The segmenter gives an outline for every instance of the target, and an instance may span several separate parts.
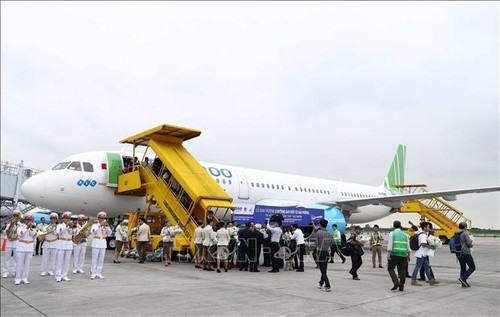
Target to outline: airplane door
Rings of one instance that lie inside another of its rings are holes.
[[[249,188],[248,183],[246,177],[243,173],[238,173],[237,178],[238,179],[239,193],[238,198],[241,199],[248,200],[249,198]]]
[[[118,177],[122,172],[122,159],[120,154],[112,153],[106,153],[107,167],[108,172],[107,185],[109,187],[118,187]]]

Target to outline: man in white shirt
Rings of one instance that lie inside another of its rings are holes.
[[[40,240],[37,236],[36,240],[35,253],[35,255],[43,255],[43,250],[42,245],[43,247],[43,240]],[[40,220],[40,222],[36,227],[37,232],[45,232],[45,228],[49,225],[46,222],[45,217],[41,217]]]
[[[47,275],[54,276],[55,274],[55,263],[57,255],[58,236],[56,234],[57,223],[59,217],[57,213],[52,213],[49,215],[50,219],[50,223],[45,229],[43,243],[42,247],[44,250],[41,263],[40,274],[42,277]]]
[[[92,257],[91,278],[92,280],[97,278],[102,279],[106,278],[102,274],[103,265],[104,261],[105,253],[107,245],[106,237],[111,234],[111,229],[109,225],[106,221],[107,216],[105,212],[99,212],[97,216],[98,218],[98,223],[93,224],[91,230],[91,234],[93,234],[92,249]]]
[[[7,278],[9,273],[9,267],[10,259],[12,259],[14,263],[12,271],[12,276],[15,276],[16,269],[16,265],[15,252],[17,247],[18,241],[17,228],[19,225],[19,220],[23,216],[19,210],[15,210],[12,215],[13,219],[5,228],[4,233],[7,238],[5,251],[2,255],[2,274],[3,278]]]
[[[57,226],[55,231],[58,237],[57,249],[56,264],[56,270],[55,274],[56,282],[65,281],[71,281],[67,276],[69,268],[71,255],[73,248],[73,243],[72,239],[76,232],[76,226],[74,226],[71,220],[71,211],[63,212],[62,218],[62,223]]]
[[[423,285],[417,282],[417,275],[423,265],[423,267],[426,275],[430,282],[431,286],[438,284],[439,282],[432,278],[429,269],[428,263],[426,260],[426,258],[429,246],[427,242],[427,234],[430,230],[429,222],[422,222],[420,225],[422,230],[417,231],[416,233],[418,236],[419,249],[415,251],[416,264],[412,275],[412,286],[421,286]]]
[[[203,230],[203,270],[209,271],[213,271],[212,267],[211,267],[213,259],[212,250],[211,250],[213,245],[214,245],[215,236],[215,232],[213,230],[212,225],[211,223],[207,223]]]
[[[304,235],[302,231],[298,226],[297,224],[293,224],[292,223],[291,228],[290,238],[296,241],[297,245],[295,254],[294,259],[295,263],[295,267],[297,268],[296,272],[304,272],[304,264],[303,260],[305,252],[305,244]],[[298,259],[298,264],[297,262]]]
[[[139,222],[139,227],[137,231],[137,250],[139,254],[139,263],[144,263],[144,262],[146,258],[146,245],[149,243],[151,234],[150,227],[148,226],[144,217],[140,217]]]
[[[33,248],[37,233],[36,229],[33,223],[33,217],[31,213],[27,213],[24,217],[24,223],[19,225],[17,229],[17,234],[19,239],[15,255],[16,259],[16,267],[15,284],[19,285],[21,282],[25,284],[31,284],[28,280],[29,269],[31,261],[33,254]]]
[[[277,253],[279,252],[280,246],[279,242],[282,234],[281,223],[280,221],[276,221],[273,225],[269,224],[268,229],[267,229],[270,235],[271,245],[271,254],[272,270],[268,272],[271,273],[275,273],[279,272],[279,262]]]
[[[228,246],[229,254],[229,260],[228,258],[229,268],[235,267],[234,266],[234,260],[236,257],[236,250],[237,238],[239,229],[237,223],[237,221],[234,221],[230,222],[227,228],[228,232],[230,236],[230,241]]]
[[[83,238],[79,241],[74,241],[73,250],[73,255],[74,265],[73,274],[80,273],[84,273],[83,268],[85,257],[87,245],[87,238]],[[88,229],[83,231],[81,231],[86,221],[86,217],[84,215],[80,214],[77,221],[77,235],[83,237],[87,237],[88,233]]]
[[[195,268],[202,268],[203,252],[203,227],[204,227],[201,220],[197,220],[198,226],[195,230],[194,234],[195,238],[195,257],[194,255],[195,263]]]

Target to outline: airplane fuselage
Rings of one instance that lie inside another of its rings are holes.
[[[35,175],[23,184],[22,193],[32,204],[60,212],[68,210],[77,213],[95,215],[100,211],[106,211],[109,217],[114,217],[124,213],[139,209],[143,210],[146,205],[145,197],[115,195],[116,188],[109,185],[109,163],[107,159],[107,154],[112,153],[124,157],[131,157],[129,153],[109,152],[88,152],[71,156],[63,160],[51,170]],[[281,204],[311,204],[329,201],[339,201],[357,198],[379,197],[389,195],[389,191],[380,186],[370,186],[288,174],[265,171],[211,163],[199,162],[215,180],[232,198],[237,213],[252,209],[258,204],[274,203]],[[359,207],[350,214],[349,222],[356,223],[369,222],[389,215],[391,208],[384,205],[370,205]]]

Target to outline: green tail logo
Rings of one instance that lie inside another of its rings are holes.
[[[394,193],[402,193],[404,189],[394,187],[394,185],[400,185],[404,184],[405,161],[406,159],[406,146],[400,144],[398,147],[395,155],[383,184],[384,188],[388,189]]]

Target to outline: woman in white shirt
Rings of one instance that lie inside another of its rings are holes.
[[[116,240],[115,252],[113,262],[116,263],[122,263],[119,261],[119,257],[124,243],[128,241],[128,229],[126,224],[121,220],[119,220],[115,231],[115,242]]]

